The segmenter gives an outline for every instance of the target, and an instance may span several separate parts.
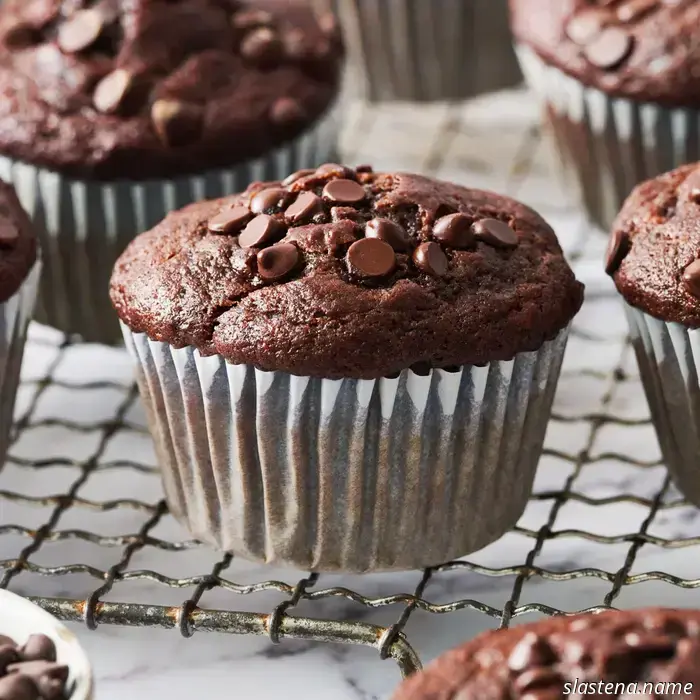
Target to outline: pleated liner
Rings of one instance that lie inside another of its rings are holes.
[[[527,47],[520,45],[516,49],[526,80],[544,102],[547,116],[557,143],[566,175],[572,176],[581,190],[584,205],[592,220],[605,230],[609,230],[625,199],[636,185],[686,163],[700,161],[700,110],[689,108],[665,108],[658,105],[609,96],[598,90],[588,87],[543,62],[536,53]]]
[[[664,459],[676,484],[685,497],[696,505],[700,506],[700,359],[700,330],[693,330],[677,323],[668,323],[653,317],[625,303],[632,341],[639,366],[642,380]]]
[[[242,191],[253,181],[282,179],[295,170],[335,160],[338,128],[337,111],[332,109],[323,119],[301,137],[264,156],[226,169],[172,180],[96,182],[71,180],[58,173],[0,157],[0,177],[14,185],[23,206],[33,219],[44,254],[44,267],[36,319],[67,333],[79,333],[86,341],[112,344],[121,340],[119,325],[109,300],[108,289],[113,267],[118,257],[135,236],[153,227],[169,213],[195,201],[216,198]]]
[[[34,308],[41,271],[41,261],[34,264],[29,274],[16,293],[8,300],[0,304],[0,467],[4,464],[13,417],[13,412],[20,375],[21,366],[28,326]]]
[[[523,81],[513,49],[508,24],[507,0],[313,0],[323,9],[331,9],[339,16],[355,76],[360,81],[363,96],[372,101],[406,100],[410,101],[460,100],[482,93],[514,86]]]
[[[440,370],[423,377],[407,370],[394,380],[322,380],[228,364],[219,356],[203,357],[193,347],[178,349],[123,328],[126,344],[137,363],[139,384],[154,437],[169,507],[196,538],[248,559],[292,565],[300,569],[358,571],[420,568],[479,550],[513,527],[526,506],[540,454],[568,333],[564,331],[536,352],[518,354],[514,360],[481,367],[466,366],[454,373]]]

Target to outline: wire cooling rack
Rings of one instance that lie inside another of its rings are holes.
[[[405,676],[422,665],[413,641],[426,628],[446,645],[460,640],[441,632],[447,621],[468,612],[480,616],[482,626],[507,626],[522,617],[650,603],[694,605],[683,593],[700,588],[700,518],[672,487],[663,466],[627,339],[619,302],[599,268],[605,237],[589,229],[554,172],[548,140],[538,127],[537,108],[526,93],[515,91],[462,106],[355,108],[349,110],[344,152],[347,162],[371,162],[380,167],[422,171],[460,182],[514,194],[541,211],[553,223],[578,274],[587,284],[587,302],[575,322],[533,498],[516,529],[497,543],[469,557],[420,572],[346,577],[274,569],[242,562],[192,542],[168,512],[162,496],[150,439],[124,350],[79,344],[40,326],[31,329],[9,458],[0,478],[0,586],[24,594],[63,620],[82,621],[91,629],[107,624],[176,628],[185,637],[201,630],[267,636],[275,643],[290,638],[371,646],[384,658],[394,658]]]

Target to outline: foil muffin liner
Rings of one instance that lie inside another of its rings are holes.
[[[538,351],[518,354],[513,360],[460,368],[455,373],[437,369],[424,377],[406,369],[398,378],[325,380],[257,370],[249,366],[228,364],[220,355],[205,357],[192,347],[177,348],[122,327],[126,344],[137,365],[137,379],[154,439],[168,503],[173,513],[196,538],[247,559],[322,571],[368,571],[421,568],[474,552],[497,539],[515,525],[527,504],[541,450],[569,330],[565,329]]]
[[[169,213],[195,201],[216,198],[242,191],[254,180],[281,180],[291,172],[337,159],[336,146],[339,128],[337,108],[332,108],[320,121],[298,138],[263,156],[228,168],[169,180],[97,182],[72,180],[57,173],[0,156],[0,178],[14,185],[21,203],[32,219],[44,254],[44,270],[41,282],[36,319],[66,333],[79,334],[87,341],[111,344],[121,341],[119,325],[109,299],[108,290],[113,267],[118,257],[136,235],[153,227]]]
[[[12,424],[15,400],[20,377],[20,371],[29,322],[34,308],[41,271],[42,263],[37,261],[16,293],[6,301],[0,304],[0,467],[4,464]]]
[[[523,81],[514,52],[508,22],[508,0],[314,0],[321,11],[332,11],[339,17],[350,60],[350,69],[360,96],[374,102],[389,101],[432,101],[465,99],[483,93],[514,86]]]
[[[687,499],[700,507],[700,329],[690,329],[678,323],[665,322],[625,303],[631,338],[639,367],[642,381],[664,460],[678,488]]]
[[[659,105],[610,96],[596,89],[588,87],[554,67],[548,65],[530,48],[518,44],[516,51],[527,81],[544,103],[545,118],[551,128],[560,154],[565,176],[579,187],[584,207],[593,222],[608,231],[627,197],[636,185],[684,164],[700,160],[700,110],[689,108],[667,108]]]

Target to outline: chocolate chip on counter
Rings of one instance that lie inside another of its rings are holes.
[[[621,22],[629,22],[635,20],[651,10],[658,7],[658,0],[628,0],[618,8],[616,12],[617,19]]]
[[[100,80],[95,89],[93,96],[93,103],[96,109],[102,113],[111,114],[121,111],[131,93],[132,93],[135,81],[131,73],[123,69],[116,69]]]
[[[283,50],[283,46],[278,36],[272,29],[266,27],[253,30],[246,35],[241,43],[240,51],[243,58],[263,68],[271,67],[279,61],[282,56]]]
[[[511,651],[507,661],[508,667],[511,671],[518,673],[522,672],[533,667],[543,666],[553,661],[555,657],[551,648],[546,641],[533,632],[527,632],[515,646]]]
[[[288,186],[301,179],[310,175],[314,174],[316,171],[313,169],[303,169],[295,172],[291,174],[284,179],[281,184],[284,186]]]
[[[686,289],[691,295],[700,300],[700,260],[695,260],[683,270],[682,279]]]
[[[380,278],[385,277],[392,273],[396,265],[396,259],[393,248],[383,241],[372,238],[365,238],[355,242],[349,247],[346,258],[350,271],[358,276],[366,278]]]
[[[97,41],[104,28],[104,21],[102,13],[96,8],[77,10],[70,18],[59,26],[57,40],[59,48],[66,53],[76,53],[87,49]]]
[[[19,238],[19,231],[17,227],[9,221],[0,221],[0,247],[13,247]]]
[[[366,224],[365,235],[368,238],[375,238],[383,241],[387,243],[397,252],[402,252],[411,249],[411,240],[404,228],[398,224],[386,218],[376,218],[371,220]]]
[[[254,195],[251,201],[250,206],[251,211],[255,214],[260,214],[265,213],[271,210],[275,210],[285,206],[290,198],[290,194],[286,189],[275,187],[265,189]]]
[[[275,124],[282,126],[303,122],[308,116],[306,112],[298,100],[287,97],[283,97],[276,100],[272,105],[270,109],[270,120]]]
[[[310,221],[314,216],[324,213],[323,203],[321,198],[312,192],[302,192],[298,197],[294,203],[289,206],[285,212],[285,217],[293,223],[300,223]]]
[[[445,245],[453,248],[460,249],[468,248],[474,245],[474,235],[471,229],[473,221],[469,216],[461,213],[455,213],[439,218],[436,222],[433,228],[433,237]]]
[[[265,27],[273,24],[274,18],[270,12],[260,9],[244,9],[235,13],[231,19],[231,23],[234,28],[242,30],[246,30],[261,27]]]
[[[353,180],[345,179],[337,179],[327,183],[323,190],[323,197],[328,200],[343,204],[355,204],[359,203],[365,199],[366,193],[362,185]]]
[[[31,678],[16,673],[0,678],[0,700],[40,700],[39,691],[35,683]]]
[[[241,229],[250,219],[252,214],[248,208],[244,206],[237,206],[222,211],[211,219],[208,223],[208,230],[213,233],[228,234],[233,234],[238,233]]]
[[[257,255],[258,272],[261,278],[266,281],[278,281],[284,278],[297,267],[300,259],[300,254],[296,246],[290,243],[279,243],[270,247],[260,251]]]
[[[354,174],[353,170],[345,166],[335,163],[326,163],[316,168],[315,172],[318,176],[333,175],[343,178],[351,178]]]
[[[52,662],[56,661],[56,648],[52,639],[45,635],[41,634],[31,634],[25,644],[18,650],[23,661],[29,661],[42,660]]]
[[[630,249],[629,239],[626,233],[618,229],[614,231],[610,238],[607,249],[605,261],[605,271],[608,275],[612,275],[616,273]]]
[[[593,7],[585,9],[571,17],[566,26],[565,30],[568,37],[575,43],[582,46],[587,44],[595,38],[602,30],[607,22],[612,19],[612,13],[608,10],[604,8],[596,8]]]
[[[518,237],[509,225],[497,219],[490,218],[486,218],[475,222],[472,226],[472,231],[476,238],[489,245],[500,248],[515,248],[518,244]]]
[[[239,245],[243,248],[264,247],[270,245],[283,237],[285,230],[285,226],[278,220],[266,214],[260,214],[250,221],[240,235],[238,239]]]
[[[419,270],[427,274],[435,276],[442,276],[447,272],[448,266],[448,261],[445,254],[437,243],[427,242],[419,245],[413,253],[413,262]]]
[[[584,53],[589,62],[600,69],[611,70],[617,68],[631,53],[633,46],[633,37],[626,31],[619,27],[607,27],[601,33],[585,46]]]
[[[169,147],[178,147],[187,145],[197,140],[201,133],[203,116],[201,110],[198,106],[181,102],[176,100],[160,99],[153,103],[151,110],[152,121],[157,134],[162,142]]]

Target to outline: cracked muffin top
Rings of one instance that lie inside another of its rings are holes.
[[[553,230],[532,210],[512,199],[411,174],[376,173],[367,165],[355,169],[330,163],[313,170],[296,172],[282,182],[253,183],[243,194],[193,205],[169,215],[161,224],[134,240],[118,261],[111,281],[111,297],[119,315],[132,330],[179,347],[196,346],[203,354],[218,353],[230,362],[306,376],[361,378],[387,377],[404,369],[443,368],[511,359],[517,352],[537,350],[566,326],[582,304],[583,288],[567,265]]]
[[[27,214],[22,208],[12,186],[0,181],[0,303],[5,302],[15,294],[27,276],[38,257],[38,251],[37,240]]]
[[[681,697],[700,698],[700,612],[686,610],[642,609],[556,617],[536,623],[485,633],[469,643],[447,653],[405,682],[394,696],[394,700],[552,700],[566,697],[657,698]]]
[[[167,177],[227,166],[258,156],[302,133],[329,109],[339,89],[343,50],[333,15],[317,15],[302,0],[194,0],[4,0],[0,6],[0,83],[4,97],[0,104],[0,154],[72,176],[103,179]]]
[[[684,166],[638,186],[628,198],[614,224],[607,253],[606,270],[613,278],[618,290],[629,304],[667,322],[677,322],[692,328],[700,327],[700,163]]]
[[[518,41],[534,49],[546,62],[554,65],[585,84],[613,95],[664,104],[696,107],[700,105],[700,4],[695,0],[510,0],[513,31]]]

